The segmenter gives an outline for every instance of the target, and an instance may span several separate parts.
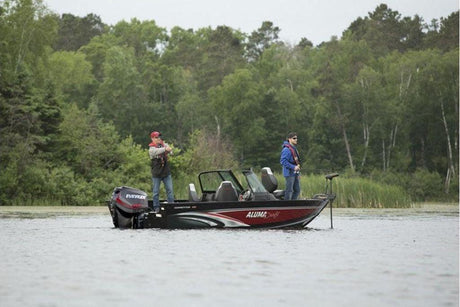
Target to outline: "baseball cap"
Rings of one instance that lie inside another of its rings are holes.
[[[161,136],[161,133],[157,131],[153,131],[152,133],[151,131],[150,137],[152,138],[156,138]]]

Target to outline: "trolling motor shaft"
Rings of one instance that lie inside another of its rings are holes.
[[[340,175],[337,173],[333,173],[325,175],[326,181],[326,189],[325,193],[330,201],[330,217],[331,229],[333,229],[333,219],[332,208],[332,204],[336,196],[334,195],[332,191],[332,182],[333,178],[337,177]]]

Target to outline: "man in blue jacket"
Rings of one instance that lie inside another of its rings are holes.
[[[288,140],[284,141],[282,151],[281,150],[280,162],[283,168],[283,176],[285,177],[286,183],[285,193],[284,200],[293,200],[297,199],[300,193],[300,157],[296,148],[297,142],[297,134],[294,132],[292,132],[287,135],[287,139]]]

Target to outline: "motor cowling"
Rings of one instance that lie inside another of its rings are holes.
[[[112,200],[115,204],[117,208],[129,214],[133,214],[142,212],[148,209],[148,204],[147,193],[141,190],[134,188],[122,186],[115,188],[112,194]]]
[[[109,209],[112,217],[114,226],[121,228],[136,228],[138,216],[148,211],[149,211],[147,193],[141,190],[134,188],[123,186],[121,187],[116,187],[113,191],[109,205]]]

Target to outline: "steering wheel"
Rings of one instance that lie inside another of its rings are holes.
[[[242,201],[248,201],[253,199],[253,193],[251,189],[244,189],[239,196],[239,200]]]

